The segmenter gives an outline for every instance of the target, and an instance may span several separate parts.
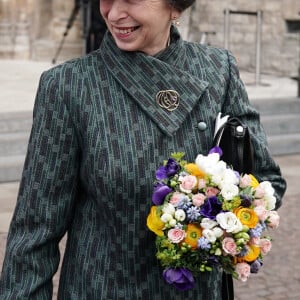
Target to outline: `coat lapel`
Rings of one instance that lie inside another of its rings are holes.
[[[137,103],[148,117],[151,118],[164,133],[170,136],[174,135],[196,104],[207,87],[208,83],[188,73],[186,61],[185,50],[183,46],[183,41],[178,37],[167,49],[155,56],[148,56],[142,53],[136,52],[125,52],[117,48],[110,34],[107,34],[100,51],[105,64],[112,75],[130,95],[130,98]],[[180,103],[178,108],[174,111],[170,112],[160,107],[156,102],[156,94],[162,90],[174,90],[178,92],[180,96]]]

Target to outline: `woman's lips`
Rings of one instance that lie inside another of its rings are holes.
[[[136,30],[141,26],[134,26],[132,27],[113,27],[114,32],[117,34],[123,35],[127,35]]]

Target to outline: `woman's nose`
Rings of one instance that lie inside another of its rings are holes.
[[[126,9],[126,5],[124,1],[122,0],[115,0],[111,2],[113,3],[112,4],[108,13],[108,20],[111,21],[117,21],[126,17],[127,16]]]

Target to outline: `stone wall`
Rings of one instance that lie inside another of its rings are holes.
[[[0,0],[0,58],[21,59],[44,60],[51,60],[55,55],[61,43],[67,24],[74,7],[74,0],[68,0],[64,1],[56,0]],[[63,60],[77,56],[82,54],[82,46],[83,44],[81,36],[80,14],[78,14],[72,26],[68,31],[63,44],[62,50],[58,59]]]
[[[197,0],[193,7],[184,13],[181,24],[179,28],[185,38],[192,41],[208,43],[214,46],[227,47],[236,57],[242,69],[252,71],[257,70],[257,16],[230,13],[230,23],[229,34],[225,35],[225,10],[256,13],[258,11],[262,12],[260,69],[262,73],[268,73],[291,76],[297,76],[300,53],[300,35],[293,30],[295,24],[300,26],[300,0]],[[0,0],[0,58],[43,60],[51,60],[55,55],[62,41],[70,17],[74,7],[74,0]],[[66,59],[81,55],[83,51],[83,42],[81,24],[81,13],[79,12],[76,19],[64,40],[63,46],[59,55],[58,59],[62,61]],[[226,36],[228,43],[225,45]]]
[[[295,76],[298,71],[298,67],[300,56],[300,34],[293,31],[288,25],[296,25],[300,27],[300,0],[201,0],[197,0],[195,6],[191,13],[192,25],[189,32],[189,39],[196,41],[200,41],[203,36],[203,32],[208,32],[206,42],[218,46],[225,47],[225,37],[228,37],[225,33],[225,16],[224,11],[227,9],[233,12],[262,12],[261,41],[261,53],[260,68],[263,73],[270,73],[282,75]],[[228,43],[229,50],[233,52],[237,59],[241,68],[254,71],[257,66],[256,56],[257,50],[257,16],[253,15],[239,14],[231,13]]]

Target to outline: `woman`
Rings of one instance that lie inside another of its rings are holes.
[[[51,279],[57,269],[59,261],[58,243],[67,231],[68,238],[60,278],[59,299],[156,299],[160,300],[179,299],[220,299],[221,275],[217,270],[197,278],[195,290],[179,292],[163,281],[160,268],[155,257],[154,235],[146,228],[146,220],[151,204],[152,185],[156,168],[174,151],[184,151],[188,161],[193,161],[198,153],[206,154],[212,146],[215,119],[220,111],[226,114],[237,116],[250,127],[256,152],[255,176],[260,180],[266,179],[272,182],[276,190],[278,208],[285,189],[285,184],[278,167],[270,157],[257,112],[249,104],[244,87],[240,80],[234,58],[226,51],[184,42],[171,22],[179,18],[181,12],[192,4],[192,0],[101,0],[100,9],[109,31],[106,35],[100,49],[84,57],[67,62],[44,73],[41,78],[34,110],[34,121],[16,209],[11,224],[0,287],[1,299],[51,299],[52,291]],[[170,89],[175,101],[170,106],[156,102],[156,96]]]

